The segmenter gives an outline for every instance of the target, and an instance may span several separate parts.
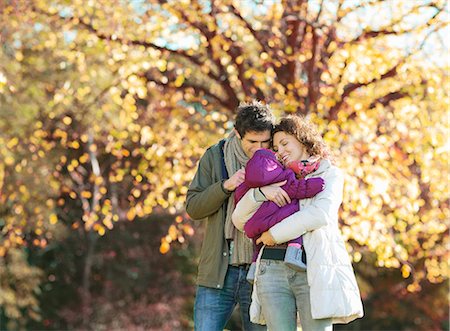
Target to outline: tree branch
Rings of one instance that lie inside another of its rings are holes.
[[[385,107],[394,101],[400,99],[409,95],[408,93],[399,91],[395,91],[376,99],[369,105],[369,109],[375,108],[377,104],[381,104],[384,108]]]
[[[217,101],[219,104],[228,109],[233,110],[236,106],[232,101],[224,100],[215,94],[210,91],[210,89],[204,86],[200,85],[194,83],[189,81],[185,81],[182,86],[176,88],[178,90],[182,89],[183,90],[190,87],[194,89],[198,93],[203,93],[207,96]],[[138,76],[145,78],[148,82],[149,81],[153,82],[165,89],[170,89],[174,88],[168,84],[173,82],[173,79],[166,83],[164,83],[159,80],[152,74],[151,70],[149,70],[144,73]],[[174,78],[176,76],[175,71],[171,71],[173,72],[169,72],[164,76],[170,79],[173,75]]]
[[[416,6],[412,8],[406,13],[400,17],[390,22],[388,26],[383,27],[377,31],[370,30],[365,31],[356,38],[349,42],[352,43],[356,43],[361,41],[367,39],[375,38],[381,35],[385,36],[388,35],[400,35],[412,32],[430,26],[430,22],[440,14],[444,9],[435,6],[431,6],[428,4],[421,4],[423,5]],[[413,27],[409,29],[397,30],[394,29],[394,26],[400,23],[409,15],[421,8],[434,8],[438,11],[422,25]]]
[[[234,15],[242,21],[245,26],[250,32],[261,47],[266,53],[272,56],[274,56],[274,54],[270,48],[268,46],[262,34],[255,30],[253,28],[249,22],[243,18],[239,11],[232,4],[228,6],[231,10]]]
[[[85,22],[80,18],[73,17],[63,18],[56,14],[52,14],[45,11],[34,6],[32,6],[32,10],[38,13],[54,18],[68,20],[77,24],[78,24],[90,32],[96,35],[100,39],[110,41],[114,41],[118,42],[122,44],[143,46],[146,48],[150,48],[158,50],[165,52],[185,58],[195,65],[201,66],[202,64],[201,60],[197,57],[195,57],[182,50],[178,49],[170,49],[166,47],[159,46],[151,42],[139,40],[127,40],[119,37],[115,35],[110,35],[100,32],[98,29],[94,28],[92,24]]]
[[[347,96],[348,96],[355,90],[361,87],[366,86],[385,79],[395,76],[397,72],[398,67],[405,61],[406,58],[402,59],[394,66],[388,71],[382,75],[379,78],[375,78],[370,81],[361,83],[350,83],[346,85],[339,101],[334,105],[330,108],[328,116],[328,121],[337,120],[337,114],[340,108],[344,102]]]
[[[220,57],[215,55],[213,47],[212,40],[217,34],[213,31],[209,31],[208,27],[203,24],[201,24],[192,21],[187,17],[185,13],[181,11],[177,11],[180,16],[186,23],[195,28],[207,39],[207,43],[206,47],[209,59],[217,66],[220,76],[219,81],[222,86],[230,99],[236,106],[239,104],[239,100],[229,80],[228,74],[224,67],[220,61]]]

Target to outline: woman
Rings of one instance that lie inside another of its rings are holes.
[[[275,153],[268,149],[258,149],[247,163],[245,169],[245,179],[235,191],[235,200],[237,204],[250,188],[257,188],[272,184],[279,182],[287,182],[280,187],[286,191],[291,199],[289,203],[282,207],[271,201],[267,201],[262,204],[258,210],[245,224],[244,229],[246,235],[253,240],[254,246],[253,260],[246,279],[251,283],[253,283],[257,257],[262,245],[256,245],[256,241],[263,231],[267,231],[274,225],[283,220],[283,219],[299,210],[298,199],[311,198],[323,190],[324,182],[322,178],[297,178],[298,174],[291,169],[285,168],[278,160]],[[284,260],[288,264],[293,268],[304,269],[306,266],[301,259],[303,238],[299,237],[289,241]]]
[[[325,180],[325,189],[312,198],[299,200],[300,210],[263,233],[257,242],[267,246],[260,252],[254,286],[254,294],[251,312],[254,321],[262,323],[261,317],[255,315],[255,306],[260,302],[262,314],[270,330],[296,330],[297,310],[299,314],[302,331],[332,330],[332,323],[346,323],[363,316],[363,309],[359,291],[349,257],[338,228],[338,210],[342,202],[343,184],[343,173],[330,162],[327,147],[313,124],[298,116],[289,116],[282,119],[273,132],[273,146],[281,162],[286,166],[294,163],[299,166],[306,178],[321,177]],[[253,215],[265,199],[273,201],[280,205],[287,204],[286,192],[275,184],[261,188],[263,198],[253,189],[249,190],[239,202],[233,214],[233,221],[236,227],[242,230],[245,224]],[[280,245],[299,236],[303,236],[303,243],[306,254],[307,267],[305,272],[293,270],[283,263],[283,251],[286,245]]]

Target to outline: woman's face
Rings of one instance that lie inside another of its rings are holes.
[[[286,166],[289,162],[296,161],[307,160],[310,156],[307,152],[305,147],[294,136],[285,132],[280,131],[275,133],[273,137],[273,142],[274,150],[277,154],[277,156],[282,163]]]

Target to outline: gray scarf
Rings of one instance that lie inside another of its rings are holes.
[[[234,193],[229,197],[228,201],[225,225],[225,238],[233,240],[233,248],[230,263],[234,265],[244,264],[248,264],[252,263],[253,247],[251,240],[242,232],[237,230],[234,226],[231,219],[235,206]],[[230,176],[240,169],[244,167],[249,159],[242,147],[240,139],[236,135],[234,130],[227,138],[224,145],[224,157],[227,170]]]

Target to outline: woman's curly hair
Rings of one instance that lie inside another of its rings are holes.
[[[272,132],[272,138],[276,132],[284,132],[293,135],[298,141],[304,145],[309,155],[314,156],[318,156],[321,158],[331,158],[331,155],[327,146],[318,130],[316,125],[301,116],[295,115],[290,115],[281,119],[279,123],[276,124]]]

